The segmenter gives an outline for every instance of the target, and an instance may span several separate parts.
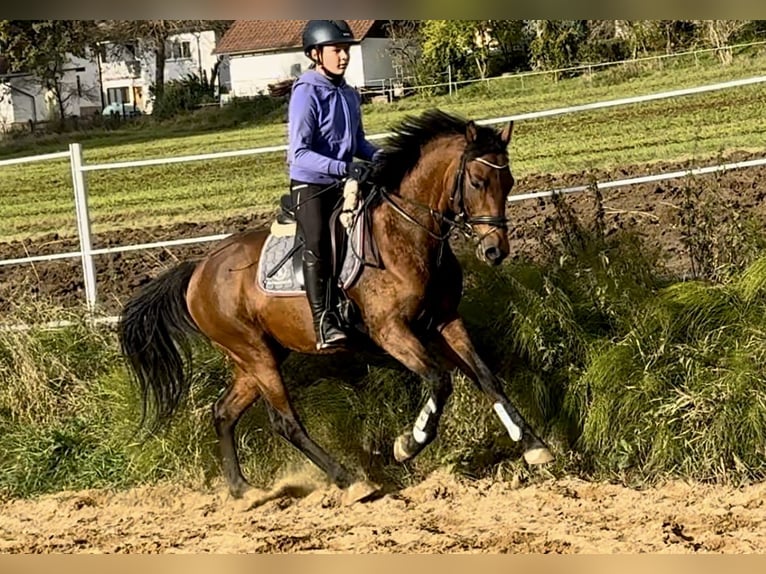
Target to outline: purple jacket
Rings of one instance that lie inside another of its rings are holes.
[[[347,175],[347,163],[357,157],[370,161],[378,148],[366,140],[361,117],[361,102],[358,93],[344,81],[337,87],[329,79],[317,71],[308,70],[294,83],[290,100],[288,120],[289,142],[287,158],[290,178],[309,183],[330,184]]]

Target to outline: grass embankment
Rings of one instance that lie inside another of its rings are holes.
[[[608,234],[597,211],[592,226],[579,222],[561,201],[557,216],[546,233],[548,259],[538,262],[514,262],[491,270],[469,256],[465,261],[469,286],[462,308],[477,345],[525,416],[549,441],[559,459],[549,471],[644,484],[668,476],[736,483],[765,477],[766,464],[766,258],[751,257],[711,280],[668,284],[655,256],[630,229]],[[141,406],[118,355],[115,335],[82,325],[59,331],[0,332],[0,492],[17,497],[66,488],[122,487],[164,479],[199,486],[219,477],[210,405],[230,377],[221,356],[201,344],[191,394],[168,431],[150,438],[136,432]],[[422,396],[422,382],[396,365],[367,365],[364,360],[311,359],[293,355],[285,368],[286,380],[310,434],[346,463],[399,484],[409,484],[444,464],[465,475],[536,475],[519,462],[520,455],[483,397],[461,376],[442,422],[438,440],[411,464],[397,465],[391,458],[391,441],[414,421]],[[239,442],[246,471],[259,485],[266,485],[285,467],[305,460],[273,434],[263,406],[257,404],[240,424]],[[26,307],[21,318],[37,322],[51,316]],[[722,227],[699,227],[696,245],[703,241]]]

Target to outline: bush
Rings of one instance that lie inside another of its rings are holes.
[[[183,113],[196,109],[203,103],[215,103],[214,92],[214,87],[203,73],[203,78],[190,73],[186,78],[179,80],[173,80],[165,84],[162,95],[154,100],[152,115],[160,120],[171,118]]]

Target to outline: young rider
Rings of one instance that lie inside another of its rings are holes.
[[[371,162],[378,148],[366,140],[361,117],[361,101],[359,95],[343,78],[349,64],[350,46],[359,43],[344,20],[310,20],[303,31],[303,51],[312,61],[311,68],[298,78],[292,88],[288,112],[289,136],[288,162],[292,199],[296,207],[296,218],[305,240],[302,262],[305,286],[312,314],[319,349],[342,344],[347,338],[331,305],[330,215],[342,192],[341,181],[347,176],[362,182],[370,175],[367,164],[353,161],[355,157]]]

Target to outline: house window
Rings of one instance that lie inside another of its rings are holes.
[[[131,43],[124,44],[124,46],[126,53],[126,60],[130,61],[131,60],[136,60],[137,48],[135,44]]]
[[[292,77],[297,78],[301,75],[302,69],[302,67],[300,63],[296,63],[291,66],[290,75]]]
[[[129,92],[129,87],[120,87],[118,88],[109,88],[107,91],[107,96],[108,104],[115,103],[130,103]]]
[[[179,41],[174,41],[171,45],[171,59],[186,59],[191,58],[190,42],[186,41],[183,42]]]

